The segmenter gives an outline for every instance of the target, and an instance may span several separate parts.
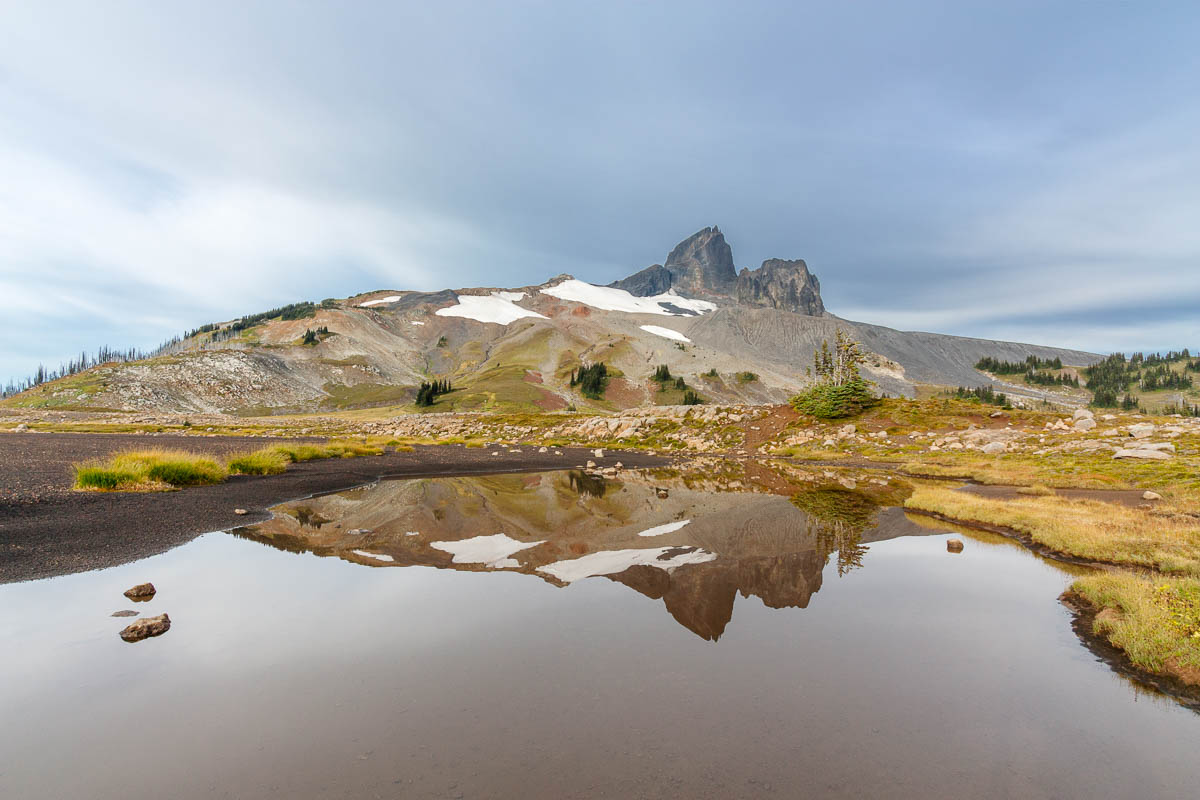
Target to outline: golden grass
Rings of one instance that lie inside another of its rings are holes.
[[[188,486],[221,483],[228,475],[226,467],[207,457],[183,451],[159,449],[118,452],[105,461],[75,465],[75,488],[99,490],[149,491]]]
[[[1010,500],[997,500],[939,487],[924,487],[916,490],[904,507],[937,513],[956,520],[978,522],[1010,528],[1055,551],[1087,560],[1154,569],[1162,572],[1200,576],[1200,520],[1188,516],[1157,513],[1093,500],[1073,500],[1056,496],[1023,497]]]
[[[1171,675],[1192,686],[1200,686],[1200,580],[1193,578],[1166,578],[1118,572],[1082,577],[1071,586],[1072,593],[1085,601],[1096,611],[1093,632],[1124,652],[1137,667],[1154,673]]]

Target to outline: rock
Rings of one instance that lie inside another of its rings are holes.
[[[839,432],[842,435],[847,436],[852,435],[856,433],[856,426],[853,424],[847,424],[842,427]]]
[[[991,418],[998,418],[1003,416],[1003,412],[1001,411],[994,411],[996,412],[992,412],[989,416]]]
[[[1081,419],[1094,419],[1094,413],[1089,409],[1084,408],[1074,409],[1072,416],[1073,420],[1077,421]]]
[[[541,454],[543,453],[547,453],[548,452],[548,448],[544,446],[543,446],[539,448],[537,452]]]
[[[1150,501],[1157,501],[1162,499],[1161,495],[1153,491],[1147,490],[1142,494],[1142,499]]]
[[[1142,439],[1150,437],[1155,432],[1155,426],[1151,423],[1140,423],[1129,426],[1128,431],[1129,435],[1137,439]]]
[[[593,469],[596,467],[596,463],[592,460],[588,460],[585,465],[586,470],[587,469]]]
[[[132,610],[120,610],[115,612],[110,616],[115,617],[133,617],[137,616],[139,612]]]
[[[825,312],[818,279],[810,273],[805,262],[801,260],[768,259],[756,270],[743,269],[737,277],[734,292],[735,301],[743,305],[765,307],[795,312],[811,316],[820,316]]]
[[[1101,416],[1101,420],[1106,421],[1112,421],[1117,419],[1116,415],[1109,413],[1107,413]]]
[[[14,428],[14,432],[27,432],[29,429],[27,423],[20,423]]]
[[[593,451],[595,458],[604,458],[604,452],[602,448],[598,448]]]
[[[669,497],[669,493],[668,489],[664,488],[656,488],[656,496],[660,499],[666,499]]]
[[[1074,423],[1075,430],[1083,432],[1096,428],[1097,424],[1093,418],[1089,417],[1079,417]]]
[[[1136,444],[1134,449],[1155,450],[1174,453],[1176,449],[1175,445],[1173,443],[1163,442],[1154,443],[1144,442]]]
[[[136,621],[128,626],[120,632],[120,637],[127,642],[136,642],[151,637],[159,636],[169,630],[171,622],[167,614],[163,612],[160,616],[143,618]]]
[[[235,515],[239,515],[239,516],[248,514],[247,510],[243,508],[235,508],[234,511]]]
[[[1119,449],[1113,454],[1113,459],[1123,459],[1128,458],[1158,460],[1168,460],[1174,457],[1170,454],[1159,450],[1145,449]]]
[[[952,538],[946,541],[947,552],[958,553],[963,551],[964,545],[960,539]]]
[[[152,583],[148,582],[131,587],[123,593],[127,598],[134,599],[143,599],[153,597],[156,593],[156,589]]]
[[[624,466],[622,462],[618,461],[613,465],[615,469],[623,469]]]
[[[984,454],[994,455],[1004,453],[1008,447],[1002,442],[989,442],[983,446],[982,450]]]

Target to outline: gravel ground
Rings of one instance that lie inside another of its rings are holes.
[[[659,457],[625,451],[597,459],[588,448],[562,448],[563,457],[526,447],[513,454],[505,448],[480,449],[457,446],[424,446],[407,453],[389,452],[381,456],[314,461],[294,465],[284,474],[272,476],[234,476],[222,484],[162,493],[108,493],[71,491],[71,464],[132,447],[175,447],[222,456],[282,440],[226,437],[146,436],[142,435],[14,433],[0,435],[0,583],[29,580],[112,566],[153,555],[187,542],[199,534],[267,519],[269,506],[317,493],[333,491],[387,477],[417,477],[567,469],[594,460],[601,467],[621,462],[628,467],[650,466],[668,463]],[[247,516],[234,515],[234,508],[247,509]]]

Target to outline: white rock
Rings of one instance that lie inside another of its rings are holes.
[[[1162,496],[1155,492],[1147,490],[1142,494],[1142,499],[1150,501],[1154,501],[1161,500]]]
[[[1155,430],[1155,426],[1151,423],[1140,423],[1129,426],[1128,430],[1129,435],[1137,439],[1142,439],[1147,438],[1153,434]]]
[[[1157,450],[1145,449],[1119,449],[1113,454],[1113,459],[1122,459],[1129,458],[1159,460],[1170,460],[1173,456],[1169,453]]]
[[[1072,416],[1072,420],[1089,419],[1094,419],[1094,415],[1091,410],[1084,408],[1074,409]]]
[[[1092,417],[1088,416],[1089,417],[1080,417],[1075,420],[1074,427],[1076,431],[1088,431],[1096,428],[1097,424]]]
[[[989,442],[983,446],[982,451],[986,454],[992,455],[1004,453],[1008,447],[1002,442]]]

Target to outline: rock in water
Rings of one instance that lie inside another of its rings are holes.
[[[963,551],[964,545],[960,539],[952,538],[946,542],[947,551],[953,553],[958,553]]]
[[[147,582],[142,584],[137,585],[127,590],[123,593],[127,598],[134,599],[144,599],[152,597],[156,594],[156,589],[152,583]]]
[[[164,613],[158,616],[139,619],[125,628],[120,633],[121,638],[127,642],[136,642],[151,637],[158,636],[169,630],[171,623],[168,614]]]
[[[115,612],[110,616],[115,617],[133,617],[138,615],[138,612],[133,610],[120,610]]]

